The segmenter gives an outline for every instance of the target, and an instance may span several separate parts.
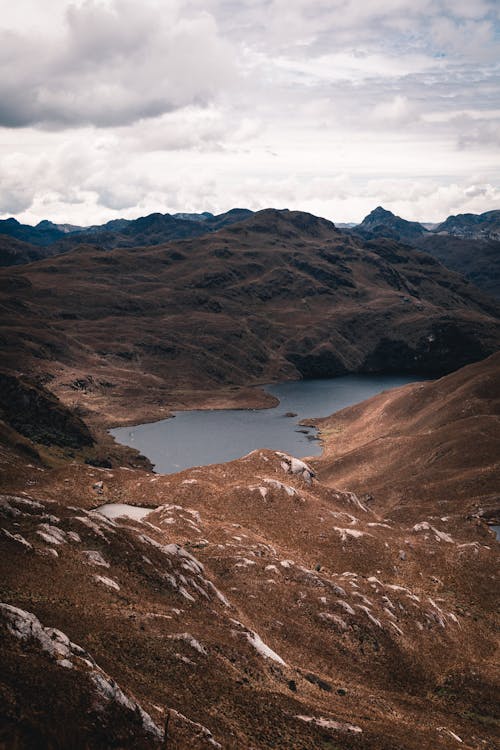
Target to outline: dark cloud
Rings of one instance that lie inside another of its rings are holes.
[[[190,104],[209,102],[234,79],[233,51],[229,43],[220,37],[213,18],[206,13],[184,17],[162,6],[125,1],[108,6],[90,0],[79,6],[68,6],[62,33],[39,38],[9,31],[0,34],[0,124],[6,127],[24,127],[35,124],[61,128],[89,124],[106,127],[128,124],[143,118],[151,118]]]

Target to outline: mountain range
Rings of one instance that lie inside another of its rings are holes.
[[[496,241],[435,234],[380,209],[360,228],[343,228],[304,212],[269,209],[254,213],[242,209],[218,216],[155,216],[94,230],[45,226],[39,231],[65,234],[46,246],[3,234],[11,253],[36,253],[0,271],[0,746],[7,750],[136,748],[140,750],[291,750],[443,750],[495,748],[500,723],[495,653],[498,637],[497,541],[487,525],[499,521],[500,302],[419,248],[419,242],[490,243],[493,254]],[[194,467],[169,475],[154,473],[147,457],[114,442],[107,429],[166,418],[176,409],[262,408],[276,403],[263,389],[266,383],[347,373],[404,373],[426,379],[379,395],[317,421],[323,454],[309,460],[262,448],[227,464]],[[101,506],[120,503],[126,515],[108,518]]]
[[[253,214],[247,209],[233,209],[217,216],[207,212],[201,213],[153,214],[133,220],[120,219],[85,228],[66,224],[57,224],[44,220],[36,226],[23,225],[14,219],[0,220],[0,266],[19,265],[66,252],[84,244],[107,249],[122,247],[143,247],[159,245],[171,240],[199,237],[245,219]],[[440,224],[431,225],[407,221],[378,206],[359,224],[337,224],[338,228],[366,239],[384,237],[411,245],[429,253],[447,267],[461,274],[491,296],[500,297],[500,211],[490,211],[480,215],[470,214],[451,216]]]
[[[20,223],[15,219],[0,220],[0,248],[2,260],[1,265],[8,265],[26,262],[20,252],[9,255],[9,247],[4,238],[9,237],[38,247],[37,259],[65,252],[76,246],[84,244],[94,244],[107,249],[118,247],[145,246],[160,244],[168,240],[199,236],[219,229],[248,217],[252,212],[246,209],[235,208],[218,216],[210,213],[194,214],[181,213],[172,215],[156,213],[133,220],[117,219],[98,226],[82,227],[57,224],[44,220],[34,227]]]

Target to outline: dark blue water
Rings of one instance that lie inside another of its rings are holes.
[[[315,438],[316,430],[299,426],[301,419],[327,416],[345,407],[362,401],[378,393],[420,379],[413,376],[362,375],[316,380],[306,380],[266,386],[265,390],[277,397],[281,403],[273,409],[188,411],[175,412],[176,418],[136,426],[112,429],[111,433],[119,443],[135,448],[150,459],[159,473],[173,473],[190,467],[223,462],[238,458],[255,449],[264,448],[283,451],[297,457],[320,455],[321,445]],[[284,416],[289,411],[298,415],[292,418]]]

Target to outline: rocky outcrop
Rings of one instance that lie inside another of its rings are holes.
[[[87,651],[71,641],[66,634],[55,628],[44,626],[34,614],[5,603],[0,603],[0,628],[2,632],[2,680],[4,684],[19,678],[15,673],[16,668],[26,675],[27,682],[21,689],[23,700],[15,709],[11,704],[3,707],[2,740],[7,742],[6,747],[45,747],[62,748],[66,746],[102,748],[130,746],[152,750],[161,746],[163,732],[136,701],[124,693],[117,683],[101,668]],[[82,711],[86,714],[87,729],[82,739]],[[56,703],[58,708],[54,713],[48,712],[47,699],[50,705]],[[37,713],[45,714],[47,721],[36,720]]]

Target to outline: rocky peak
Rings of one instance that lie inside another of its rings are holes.
[[[356,227],[354,231],[365,236],[376,237],[386,237],[406,242],[422,237],[427,231],[420,223],[407,221],[380,206],[366,216],[362,223]]]

